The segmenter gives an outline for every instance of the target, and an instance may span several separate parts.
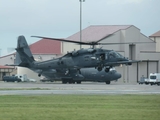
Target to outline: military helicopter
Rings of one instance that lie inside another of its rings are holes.
[[[70,52],[61,57],[57,59],[54,59],[47,61],[36,63],[36,66],[34,66],[38,69],[44,69],[51,68],[55,69],[60,68],[65,68],[66,72],[65,73],[66,75],[70,73],[70,69],[72,68],[76,69],[80,74],[81,72],[81,68],[89,68],[93,67],[99,71],[101,71],[104,69],[105,72],[109,72],[113,67],[122,65],[123,64],[128,65],[132,65],[132,63],[136,62],[140,62],[138,61],[133,61],[123,56],[117,52],[112,50],[108,50],[100,48],[94,48],[95,45],[103,45],[122,44],[134,44],[132,43],[99,43],[99,41],[95,42],[83,42],[70,40],[54,38],[45,37],[37,36],[31,36],[34,37],[41,38],[50,40],[54,40],[73,43],[84,45],[91,45],[92,47],[93,48],[83,49],[82,49],[75,51]],[[24,39],[23,35],[18,38],[20,40]],[[32,66],[32,64],[26,64],[26,66]],[[19,48],[21,48],[21,45],[19,45]]]
[[[37,69],[40,69],[41,71],[38,76],[42,76],[41,75],[45,69],[60,69],[64,71],[65,69],[65,75],[70,74],[70,70],[74,68],[75,69],[81,74],[81,68],[94,68],[98,70],[99,71],[105,70],[105,72],[109,72],[110,69],[116,66],[120,66],[121,64],[130,65],[135,62],[139,62],[137,61],[133,61],[112,50],[107,50],[100,48],[94,48],[82,49],[75,51],[70,52],[59,58],[40,62],[35,61],[32,55],[24,36],[19,36],[18,38],[18,42],[16,50],[18,53],[21,59],[21,61],[19,65],[25,67]],[[70,42],[85,45],[91,45],[93,46],[98,45],[103,43],[93,42],[89,43],[74,41],[61,39],[44,37],[37,36],[33,36],[35,37],[47,39],[52,40],[57,40],[66,42]],[[118,43],[108,43],[108,44],[120,44]],[[107,44],[107,43],[104,43],[106,46]],[[130,44],[128,43],[123,43],[126,44]]]
[[[77,84],[80,84],[82,80],[83,81],[101,82],[105,82],[106,84],[110,84],[110,82],[114,80],[119,80],[117,79],[121,78],[121,74],[117,73],[117,72],[114,68],[109,70],[107,73],[104,71],[98,71],[94,68],[92,67],[88,68],[87,66],[83,67],[83,66],[78,67],[73,66],[73,63],[71,64],[68,63],[72,61],[71,57],[75,58],[77,53],[73,53],[76,51],[67,54],[62,57],[55,59],[41,62],[35,61],[28,45],[26,41],[24,36],[19,36],[18,39],[16,51],[17,51],[16,55],[15,64],[13,65],[8,65],[11,66],[15,66],[26,67],[36,72],[37,72],[39,77],[42,75],[49,79],[56,81],[63,81],[61,82],[65,84],[68,83],[73,83],[77,82]],[[92,53],[92,49],[88,49],[88,51],[84,50],[81,51],[80,54],[85,55]],[[84,53],[87,52],[87,54]],[[77,59],[78,58],[74,59],[77,60]],[[82,67],[81,69],[79,68]]]

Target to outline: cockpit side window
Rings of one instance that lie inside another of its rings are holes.
[[[109,58],[115,58],[115,55],[112,53],[110,53],[109,56]]]
[[[103,53],[104,54],[100,54],[100,60],[105,60],[105,54]]]
[[[108,58],[108,52],[105,56],[106,61]]]
[[[120,58],[123,58],[123,56],[119,53],[117,53]]]

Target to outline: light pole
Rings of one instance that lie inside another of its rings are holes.
[[[85,2],[85,0],[79,0],[80,4],[80,42],[82,42],[82,2]],[[81,48],[81,43],[80,45],[80,50]]]
[[[0,58],[1,56],[1,48],[0,50]]]

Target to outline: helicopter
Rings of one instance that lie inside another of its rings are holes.
[[[82,49],[75,51],[69,52],[63,56],[58,58],[40,62],[35,61],[30,50],[28,45],[24,36],[23,37],[22,35],[18,37],[18,41],[16,50],[17,52],[17,57],[19,54],[20,60],[19,58],[18,66],[24,66],[22,67],[32,68],[40,70],[38,76],[40,77],[44,71],[44,70],[53,69],[59,70],[63,71],[65,75],[71,74],[71,69],[75,68],[74,69],[80,74],[81,74],[81,68],[94,68],[100,71],[104,70],[106,73],[110,71],[113,67],[122,65],[123,64],[128,65],[132,65],[132,63],[136,62],[140,62],[138,61],[133,61],[123,56],[117,52],[112,50],[108,50],[100,48],[94,48],[94,47],[95,45],[104,44],[102,43],[94,42],[86,43],[88,42],[83,42],[68,40],[53,38],[44,37],[38,36],[31,36],[41,38],[52,40],[57,40],[65,42],[69,42],[78,44],[87,45],[92,45],[93,47],[93,48],[83,49]],[[108,43],[108,44],[120,44],[118,43]],[[128,43],[123,43],[126,44],[130,44]],[[106,45],[107,45],[107,43],[104,43]]]
[[[76,57],[76,55],[75,51],[67,54],[62,57],[55,59],[39,62],[40,61],[35,61],[33,56],[28,45],[26,40],[24,36],[19,36],[18,39],[17,43],[15,64],[13,65],[7,65],[10,66],[17,66],[29,68],[37,73],[38,73],[39,78],[42,75],[51,80],[52,81],[62,81],[63,84],[70,83],[75,83],[80,84],[82,80],[83,81],[101,82],[105,82],[106,84],[110,84],[111,81],[118,80],[120,77],[121,79],[121,74],[117,72],[114,68],[110,69],[107,73],[104,71],[96,70],[95,68],[91,67],[86,67],[86,66],[79,69],[81,67],[76,67],[71,64],[67,65],[66,66],[67,61],[69,64],[71,58],[69,57]],[[84,50],[81,50],[82,54],[87,55],[84,53],[88,51]],[[89,53],[92,52],[92,49],[88,49]],[[69,68],[69,72],[68,70]]]
[[[49,69],[47,68],[59,69],[57,68],[65,69],[65,73],[66,75],[71,73],[71,69],[73,68],[76,69],[81,75],[81,69],[84,68],[94,68],[100,71],[104,70],[106,73],[110,71],[113,67],[122,65],[123,64],[128,65],[132,65],[132,63],[139,62],[139,61],[134,60],[130,60],[119,53],[113,50],[108,50],[100,48],[95,48],[95,45],[103,45],[122,44],[134,44],[132,43],[99,43],[99,41],[88,42],[84,42],[69,40],[56,38],[52,38],[39,36],[30,36],[33,37],[40,38],[44,39],[61,41],[64,42],[68,42],[83,45],[91,45],[92,47],[93,48],[82,49],[75,51],[69,52],[63,56],[57,59],[54,59],[37,63],[36,64],[34,67],[38,69]],[[19,36],[19,38],[18,38],[20,41],[26,38],[22,37],[24,36]],[[33,66],[33,64],[26,64],[26,66]],[[22,46],[20,43],[19,48],[23,47]],[[31,58],[32,60],[33,63],[33,58]],[[39,76],[41,75],[40,73]],[[26,46],[26,43],[25,44]],[[18,52],[18,49],[17,50]]]

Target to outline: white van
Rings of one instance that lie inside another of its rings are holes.
[[[37,82],[35,81],[37,80],[28,78],[26,74],[22,75],[17,75],[19,74],[15,75],[16,76],[20,79],[21,79],[21,82]]]
[[[151,85],[155,84],[160,85],[160,73],[150,73],[149,80],[150,85]]]

